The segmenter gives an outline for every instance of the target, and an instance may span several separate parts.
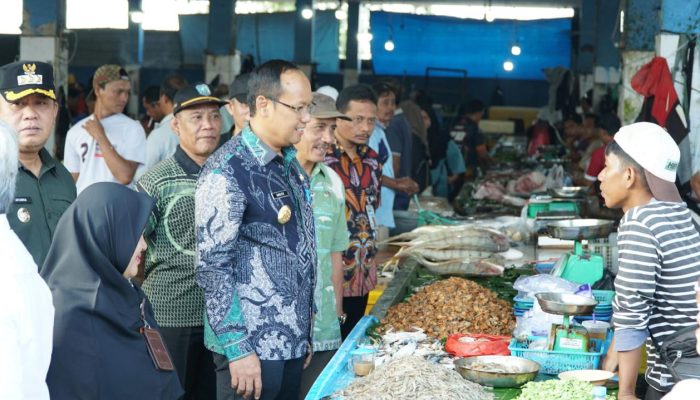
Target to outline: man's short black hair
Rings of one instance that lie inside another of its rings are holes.
[[[336,107],[341,113],[345,113],[349,107],[350,101],[358,101],[356,102],[369,101],[376,105],[377,103],[377,96],[371,87],[365,84],[356,84],[345,88],[340,92],[336,101]]]
[[[626,168],[630,168],[634,169],[636,173],[640,180],[640,184],[648,189],[649,189],[648,185],[644,171],[644,168],[625,152],[619,144],[613,140],[606,146],[605,151],[605,156],[614,155],[620,160],[621,167]]]
[[[461,106],[461,111],[460,116],[473,114],[478,113],[482,113],[485,109],[485,105],[481,100],[477,99],[473,99]]]
[[[160,94],[160,90],[158,86],[148,86],[144,91],[142,96],[142,100],[149,104],[158,103]]]
[[[583,117],[586,119],[592,119],[593,121],[594,127],[598,128],[599,126],[599,118],[597,114],[593,113],[588,113]]]
[[[372,87],[378,99],[379,98],[389,94],[394,94],[396,97],[396,93],[393,87],[383,81],[380,81],[373,84]]]
[[[248,81],[248,91],[247,100],[250,110],[250,115],[254,117],[256,110],[256,97],[263,96],[269,99],[276,100],[280,95],[282,91],[281,79],[281,75],[286,72],[292,70],[299,70],[298,66],[288,61],[276,59],[277,60],[271,60],[259,66],[252,72]]]
[[[176,74],[167,77],[162,83],[160,87],[160,95],[164,95],[167,99],[168,98],[172,103],[174,98],[177,91],[183,88],[188,85],[187,81],[183,76]]]
[[[574,114],[569,114],[565,116],[564,115],[563,122],[569,121],[572,121],[577,124],[581,124],[582,123],[582,119],[580,115],[578,114],[572,113]]]

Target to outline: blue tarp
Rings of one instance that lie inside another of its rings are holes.
[[[236,15],[237,35],[237,48],[243,54],[252,54],[257,65],[274,58],[294,60],[294,20],[296,13],[287,13]],[[314,28],[314,34],[313,61],[318,63],[317,71],[321,73],[333,73],[338,72],[339,45],[338,22],[332,11],[323,12],[317,11],[315,15]],[[202,64],[204,51],[206,47],[208,16],[204,15],[193,15],[191,16],[180,16],[180,35],[183,51],[183,65]]]
[[[470,78],[528,79],[545,80],[542,69],[559,66],[571,67],[571,19],[556,19],[529,21],[515,21],[497,20],[493,22],[460,19],[451,17],[427,16],[381,12],[372,12],[370,23],[373,39],[371,43],[374,72],[380,75],[424,75],[427,67],[466,69]],[[391,37],[395,44],[395,51],[387,52],[384,48],[384,42]],[[518,42],[523,52],[517,57],[510,54],[511,46]],[[506,72],[503,68],[503,64],[507,59],[514,63],[514,71]]]

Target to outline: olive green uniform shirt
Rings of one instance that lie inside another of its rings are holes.
[[[30,171],[20,164],[16,182],[15,196],[7,214],[10,226],[23,243],[33,258],[40,270],[49,249],[57,223],[64,212],[76,198],[76,188],[72,177],[65,167],[50,156],[47,150],[42,149],[39,153],[42,163],[38,178]]]

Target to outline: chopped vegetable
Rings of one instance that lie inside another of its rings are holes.
[[[521,395],[515,400],[590,400],[592,396],[593,385],[589,382],[573,380],[547,380],[545,381],[529,382],[522,387]],[[608,394],[607,400],[615,400],[614,396]]]

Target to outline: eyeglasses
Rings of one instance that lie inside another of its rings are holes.
[[[269,99],[274,102],[282,105],[292,110],[298,114],[299,116],[308,115],[310,116],[315,110],[315,103],[312,102],[311,104],[302,106],[293,106],[289,104],[283,102],[276,99]]]

